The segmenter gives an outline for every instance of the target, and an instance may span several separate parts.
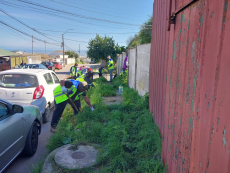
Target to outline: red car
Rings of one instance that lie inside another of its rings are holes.
[[[55,69],[59,69],[58,70],[62,69],[62,64],[59,62],[53,62],[54,66],[55,64]]]

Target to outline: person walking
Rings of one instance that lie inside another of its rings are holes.
[[[75,65],[70,68],[70,76],[73,78],[71,79],[76,79],[77,78],[78,70],[78,65],[76,62]]]
[[[124,58],[123,69],[122,67],[123,71],[123,75],[127,69],[128,65],[128,54],[127,52],[125,59]]]
[[[112,82],[113,77],[113,73],[112,75],[114,68],[114,63],[111,57],[109,56],[106,58],[109,60],[108,63],[108,67],[110,74],[110,82]]]
[[[73,82],[68,80],[61,80],[60,83],[60,85],[55,88],[53,92],[54,96],[54,98],[55,110],[54,110],[51,122],[51,126],[50,130],[55,133],[56,131],[56,127],[66,106],[68,102],[70,104],[74,111],[74,114],[77,114],[80,109],[81,105],[79,97],[79,95],[82,95],[88,88],[87,82],[84,81],[82,82],[77,81],[73,80]],[[89,100],[87,100],[88,104],[93,112],[94,109]],[[68,96],[72,99],[78,110],[76,110],[74,106],[69,99]]]

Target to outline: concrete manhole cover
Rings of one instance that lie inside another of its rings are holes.
[[[82,159],[87,155],[83,152],[73,152],[75,153],[71,153],[73,154],[71,155],[73,159]]]
[[[62,167],[68,169],[79,169],[89,167],[94,165],[96,161],[98,152],[93,146],[83,145],[78,146],[77,150],[75,149],[71,149],[70,145],[67,145],[67,146],[60,149],[55,155],[54,159],[57,164]]]

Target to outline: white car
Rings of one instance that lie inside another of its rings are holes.
[[[27,69],[29,70],[21,69],[14,69],[0,72],[0,98],[4,99],[11,102],[20,104],[23,103],[34,105],[38,107],[43,118],[43,123],[46,123],[48,121],[50,110],[54,105],[54,100],[53,91],[60,83],[60,82],[57,76],[54,72],[50,70],[38,69]]]

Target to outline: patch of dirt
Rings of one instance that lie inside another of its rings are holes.
[[[103,97],[103,103],[109,105],[116,104],[120,104],[123,100],[122,94],[121,96],[117,90],[116,94],[118,95],[111,97]]]

